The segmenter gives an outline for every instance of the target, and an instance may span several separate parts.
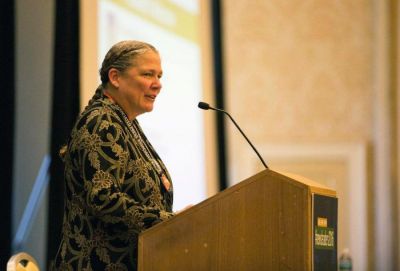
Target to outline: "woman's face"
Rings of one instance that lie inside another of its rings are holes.
[[[133,66],[124,71],[119,73],[118,84],[119,82],[118,91],[118,95],[120,99],[120,104],[128,115],[129,119],[133,119],[137,116],[143,113],[152,111],[155,100],[160,91],[162,86],[160,80],[162,74],[161,61],[158,53],[150,50],[145,53],[137,57],[133,62]]]

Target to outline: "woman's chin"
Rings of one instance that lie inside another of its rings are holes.
[[[145,107],[146,112],[150,112],[153,111],[154,105],[154,101],[147,103]]]

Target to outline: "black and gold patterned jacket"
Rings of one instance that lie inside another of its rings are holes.
[[[155,224],[172,216],[172,186],[168,192],[161,181],[159,176],[133,136],[123,119],[122,113],[118,111],[114,103],[102,94],[97,93],[97,96],[79,117],[71,134],[65,157],[65,177],[66,185],[64,218],[61,244],[55,260],[52,266],[52,270],[136,270],[137,260],[137,242],[139,233]],[[169,180],[171,179],[164,165],[144,135],[136,119],[132,123],[140,132],[152,155],[159,163]]]

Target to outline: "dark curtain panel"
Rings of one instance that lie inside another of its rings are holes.
[[[55,35],[53,89],[52,119],[51,138],[51,153],[52,161],[50,170],[51,180],[50,178],[49,197],[48,229],[47,264],[52,260],[57,252],[59,243],[62,224],[64,203],[64,182],[63,178],[64,166],[58,154],[60,149],[66,142],[73,125],[79,113],[79,17],[79,0],[56,0]]]
[[[211,0],[212,18],[212,39],[213,45],[214,77],[214,84],[216,96],[216,107],[219,108],[224,109],[224,94],[223,61],[222,44],[223,36],[221,23],[222,19],[220,0]],[[225,115],[220,113],[216,113],[217,133],[218,157],[219,178],[220,190],[224,190],[228,186],[227,181],[226,166],[227,168],[226,145],[225,120]]]
[[[15,54],[14,50],[15,44],[15,39],[14,35],[15,31],[14,22],[15,17],[14,10],[14,0],[2,0],[0,3],[0,35],[2,40],[0,43],[0,81],[2,84],[0,103],[1,116],[0,127],[1,149],[0,154],[1,159],[0,182],[1,192],[0,203],[2,214],[0,225],[0,269],[4,269],[10,256],[11,250],[11,241],[12,237],[11,224],[13,168],[14,118],[15,112],[14,108],[15,98],[15,77],[14,66]]]

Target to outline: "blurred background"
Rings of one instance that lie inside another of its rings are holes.
[[[399,3],[395,0],[288,0],[129,0],[4,0],[0,2],[1,37],[0,63],[3,88],[1,98],[1,204],[4,216],[0,224],[0,265],[4,266],[11,255],[19,250],[33,254],[44,271],[58,248],[63,212],[63,167],[57,155],[59,148],[65,143],[75,119],[90,98],[99,83],[98,70],[106,51],[119,40],[134,39],[150,42],[160,50],[164,72],[163,89],[154,112],[140,117],[143,128],[171,171],[175,189],[175,211],[191,203],[195,204],[263,170],[263,165],[230,121],[215,112],[198,110],[197,103],[202,100],[227,111],[233,116],[259,151],[272,170],[295,173],[309,178],[335,190],[339,198],[338,255],[347,247],[353,259],[353,270],[400,270],[399,232],[400,184],[400,132],[399,35]],[[37,213],[28,220],[24,240],[13,242],[22,221],[32,191],[39,186],[37,193]]]

